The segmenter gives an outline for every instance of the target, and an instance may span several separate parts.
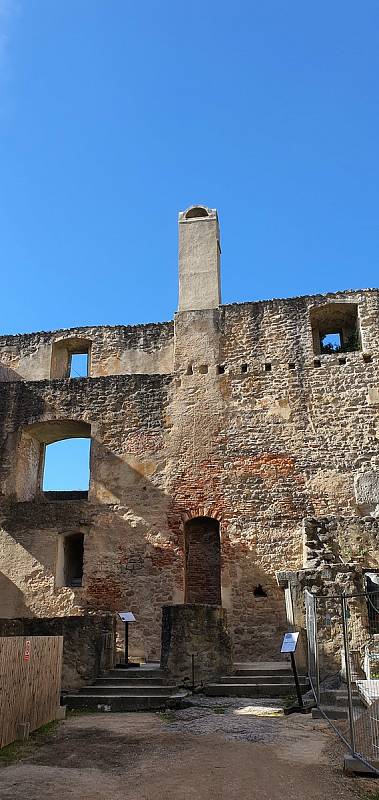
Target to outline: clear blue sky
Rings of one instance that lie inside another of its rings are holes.
[[[177,302],[177,212],[197,201],[219,209],[223,254],[223,302],[230,302],[378,285],[379,239],[379,97],[379,2],[375,0],[307,3],[299,0],[177,2],[164,0],[0,0],[0,231],[2,275],[1,332],[17,332],[92,324],[134,323],[172,318]]]
[[[223,303],[379,285],[379,98],[379,2],[271,0],[185,2],[157,0],[0,0],[0,234],[2,266],[0,332],[9,333],[93,324],[124,324],[172,319],[177,303],[177,213],[196,201],[218,209],[221,222]],[[86,488],[88,449],[78,440],[68,452],[68,443],[53,446],[47,454],[49,473],[45,488]]]

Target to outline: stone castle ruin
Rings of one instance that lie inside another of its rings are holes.
[[[156,661],[160,655],[162,606],[180,603],[222,605],[226,611],[236,661],[276,658],[289,613],[283,590],[355,586],[365,589],[365,573],[379,568],[379,291],[374,289],[225,305],[221,305],[219,224],[216,210],[195,205],[179,215],[179,306],[173,321],[133,326],[99,326],[0,337],[0,607],[0,617],[59,617],[131,609],[138,622],[130,629],[130,650],[134,656]],[[76,437],[91,439],[89,492],[43,492],[44,452],[49,443]],[[88,355],[88,377],[69,377],[74,354]]]

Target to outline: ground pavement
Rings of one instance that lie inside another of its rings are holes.
[[[194,707],[175,712],[74,715],[62,722],[51,732],[22,748],[17,761],[0,767],[0,800],[89,800],[238,800],[350,800],[366,797],[371,790],[379,791],[379,784],[345,776],[342,772],[342,749],[326,723],[312,720],[309,716],[296,715],[283,717],[280,706],[271,701],[223,698],[206,698],[199,696]]]

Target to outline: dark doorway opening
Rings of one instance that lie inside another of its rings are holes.
[[[83,579],[84,540],[84,534],[72,534],[74,535],[65,536],[64,541],[64,585],[68,587],[81,587]]]

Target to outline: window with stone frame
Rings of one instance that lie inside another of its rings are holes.
[[[354,303],[326,303],[311,309],[311,320],[314,354],[319,355],[330,355],[336,353],[345,353],[361,350],[361,340],[358,309],[358,305]]]

